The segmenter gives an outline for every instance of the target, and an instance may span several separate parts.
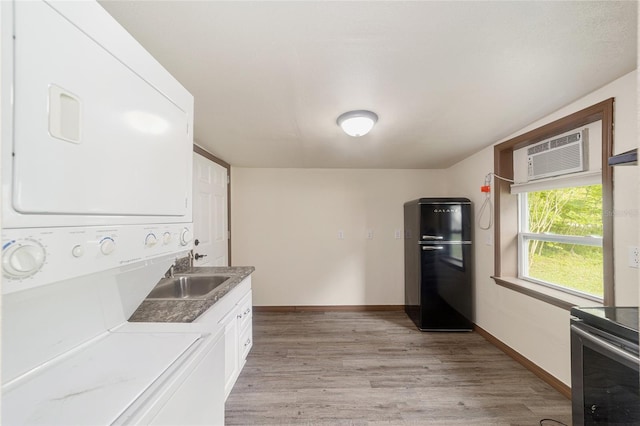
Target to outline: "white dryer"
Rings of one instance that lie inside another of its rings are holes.
[[[224,344],[222,334],[190,324],[132,324],[127,319],[178,256],[183,258],[191,248],[192,223],[191,182],[193,131],[193,97],[96,2],[34,1],[0,1],[0,82],[2,206],[2,424],[64,425],[113,424],[222,424],[224,413]]]

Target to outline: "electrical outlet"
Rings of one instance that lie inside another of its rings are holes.
[[[638,247],[632,247],[629,247],[629,267],[636,268],[640,268],[640,251]]]
[[[368,240],[372,240],[374,237],[374,231],[372,230],[367,230],[367,238]]]
[[[403,234],[401,229],[396,229],[394,235],[395,239],[402,239],[402,234]]]
[[[493,244],[493,234],[492,232],[488,232],[486,236],[485,244],[488,246],[492,246]]]

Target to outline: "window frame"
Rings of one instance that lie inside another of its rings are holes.
[[[615,306],[615,289],[613,265],[613,183],[613,170],[608,164],[608,158],[613,154],[614,98],[610,98],[532,130],[494,146],[494,174],[509,179],[513,179],[513,151],[597,121],[602,121],[602,147],[601,160],[602,168],[603,236],[602,240],[603,254],[603,281],[604,289],[603,306]],[[535,289],[537,285],[529,286],[518,278],[518,222],[520,218],[518,212],[518,200],[510,192],[509,183],[500,179],[494,179],[495,224],[494,232],[494,281],[500,285],[568,310],[575,305],[561,296],[557,296]]]
[[[539,241],[580,245],[584,246],[603,247],[603,237],[569,235],[561,234],[546,234],[527,232],[521,231],[528,228],[528,192],[523,192],[518,194],[518,209],[519,213],[518,232],[518,278],[529,281],[533,283],[551,288],[580,297],[602,303],[603,298],[555,283],[534,278],[528,275],[529,252],[528,247],[528,241],[534,240]]]

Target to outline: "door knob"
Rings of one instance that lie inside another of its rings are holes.
[[[200,242],[199,241],[198,239],[195,239],[194,244],[196,246],[198,246]]]
[[[194,257],[196,259],[194,260],[198,260],[200,259],[207,256],[208,255],[203,255],[196,253]]]

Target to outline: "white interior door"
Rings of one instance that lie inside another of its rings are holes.
[[[228,219],[227,215],[228,185],[228,174],[226,168],[194,152],[193,157],[194,172],[193,185],[194,192],[193,197],[194,246],[195,261],[194,266],[228,266]]]

